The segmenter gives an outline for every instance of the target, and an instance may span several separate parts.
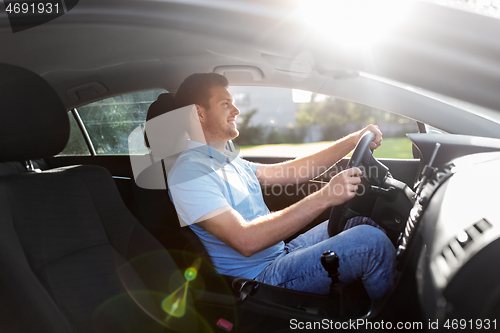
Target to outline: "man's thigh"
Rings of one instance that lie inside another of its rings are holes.
[[[329,238],[328,230],[328,226],[329,220],[323,222],[312,228],[306,232],[298,236],[285,245],[285,250],[288,252],[292,252],[297,249],[307,247],[321,242]],[[379,225],[369,218],[367,217],[358,216],[351,219],[347,221],[344,231],[352,228],[359,225],[369,225],[384,231]]]
[[[301,234],[286,244],[285,245],[285,251],[288,253],[300,248],[304,248],[321,242],[329,238],[328,232],[327,227],[328,229],[328,220],[321,223],[302,234]]]
[[[255,280],[286,288],[320,294],[328,294],[331,280],[321,264],[321,255],[326,251],[331,250],[338,254],[340,259],[339,266],[340,280],[347,284],[362,277],[363,272],[369,271],[371,267],[377,264],[373,262],[373,258],[382,257],[372,252],[379,250],[377,240],[386,236],[381,230],[367,225],[360,225],[344,231],[336,236],[324,239],[316,244],[305,247],[296,247],[288,253],[284,253],[273,261]],[[322,224],[318,225],[319,229],[327,227]],[[304,244],[304,240],[298,240],[297,243]]]

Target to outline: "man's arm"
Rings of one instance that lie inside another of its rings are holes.
[[[371,150],[377,148],[382,143],[382,134],[376,125],[368,125],[368,126],[341,139],[336,141],[326,148],[313,154],[282,163],[274,164],[259,164],[256,175],[261,184],[272,185],[285,185],[294,182],[302,183],[320,175],[354,149],[359,139],[367,131],[371,131],[376,135],[370,146]]]
[[[263,216],[250,221],[245,221],[243,217],[232,208],[218,215],[197,223],[203,228],[246,257],[250,256],[275,244],[291,236],[304,227],[328,207],[341,204],[354,197],[357,187],[360,182],[361,170],[356,168],[343,171],[332,178],[328,184],[321,189],[298,202],[280,211]]]

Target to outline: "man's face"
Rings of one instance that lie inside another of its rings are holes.
[[[210,108],[206,109],[200,106],[200,119],[205,137],[208,142],[224,142],[233,139],[239,135],[239,133],[236,127],[236,119],[240,112],[234,105],[234,101],[231,95],[224,86],[211,87],[211,97],[209,101]]]

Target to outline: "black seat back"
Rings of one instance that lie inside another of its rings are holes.
[[[68,322],[75,331],[87,332],[96,331],[121,331],[121,324],[133,325],[150,322],[150,318],[145,315],[129,297],[123,298],[128,304],[123,311],[109,313],[109,309],[98,307],[127,292],[118,273],[119,267],[138,255],[162,249],[161,244],[157,243],[126,209],[108,172],[100,167],[78,166],[73,168],[57,169],[38,174],[28,173],[5,176],[0,179],[1,212],[11,212],[1,220],[2,236],[9,239],[2,242],[2,258],[16,258],[2,267],[4,271],[10,272],[1,285],[11,288],[19,309],[32,309],[25,314],[47,312],[47,306],[54,307],[52,316],[56,322]],[[54,331],[54,323],[48,323],[47,331]],[[175,264],[171,263],[170,269],[175,272]],[[38,328],[39,323],[32,322]]]
[[[180,319],[173,318],[168,326],[164,320],[168,316],[161,302],[185,281],[181,272],[164,248],[135,218],[126,208],[108,171],[100,167],[88,166],[73,166],[38,172],[20,170],[15,162],[53,156],[65,147],[69,132],[69,124],[64,106],[47,82],[34,73],[19,67],[0,64],[0,162],[4,162],[0,168],[0,282],[1,310],[9,310],[1,315],[0,331],[69,332],[161,332],[176,325],[196,331],[196,319],[187,315]]]
[[[168,190],[158,190],[144,189],[134,184],[134,195],[138,208],[139,219],[149,232],[156,237],[165,248],[180,251],[186,251],[194,254],[198,254],[204,258],[208,258],[205,248],[199,239],[189,227],[181,227],[178,218],[175,208],[168,195]]]

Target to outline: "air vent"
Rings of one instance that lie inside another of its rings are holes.
[[[474,243],[481,244],[476,242],[487,232],[494,226],[486,219],[482,219],[471,225],[458,234],[451,240],[435,258],[434,262],[432,264],[432,269],[434,272],[437,285],[441,287],[445,286],[450,276],[466,261],[468,256],[472,255],[478,250],[478,246],[471,247]]]
[[[482,234],[483,233],[487,230],[492,227],[492,224],[490,222],[483,218],[483,219],[479,221],[473,225],[476,230],[480,233]]]
[[[473,240],[472,236],[470,231],[464,230],[466,231],[464,231],[458,235],[456,239],[460,246],[465,249]]]
[[[462,251],[457,251],[456,242],[456,240],[452,240],[449,245],[444,248],[442,252],[442,255],[446,260],[449,263],[453,262],[453,263],[457,262],[457,261],[460,256]]]
[[[482,219],[463,231],[461,234],[457,235],[456,239],[458,242],[464,249],[479,238],[483,234],[492,227],[492,224],[484,218]]]
[[[449,265],[453,265],[458,261],[465,255],[465,251],[473,242],[477,241],[479,237],[492,227],[491,223],[485,219],[481,219],[481,220],[475,223],[460,233],[445,247],[441,253],[441,255]]]
[[[450,275],[460,264],[465,256],[465,252],[464,250],[456,239],[453,239],[448,245],[444,247],[443,251],[437,256],[434,262],[434,269],[438,272],[437,278],[440,277],[438,285],[445,284]]]

